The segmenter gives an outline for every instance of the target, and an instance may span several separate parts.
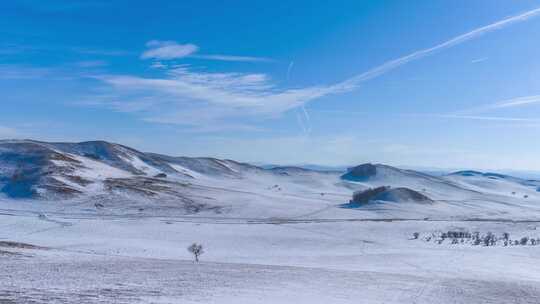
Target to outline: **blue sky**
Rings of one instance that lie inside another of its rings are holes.
[[[28,138],[57,141],[77,141],[101,139],[122,143],[146,151],[193,156],[213,156],[253,162],[292,164],[350,165],[366,162],[379,162],[396,165],[461,168],[540,170],[538,135],[540,131],[540,47],[540,1],[271,1],[151,1],[27,1],[0,2],[0,138]]]

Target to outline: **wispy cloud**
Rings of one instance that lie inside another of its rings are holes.
[[[150,66],[151,68],[156,69],[164,69],[168,67],[167,65],[159,61],[157,61],[153,62]]]
[[[516,107],[534,104],[540,103],[540,95],[534,95],[530,96],[527,96],[515,98],[507,100],[506,100],[492,104],[490,107],[494,109],[499,108],[507,108]]]
[[[114,49],[106,49],[98,48],[73,46],[35,45],[31,45],[16,43],[4,43],[0,45],[0,55],[11,55],[25,53],[50,53],[67,52],[85,55],[110,56],[123,56],[137,54],[132,52],[124,50]]]
[[[417,60],[437,52],[460,44],[490,32],[501,29],[513,24],[525,21],[536,16],[540,15],[540,8],[539,8],[525,12],[519,15],[513,16],[479,28],[458,36],[429,48],[420,50],[399,58],[387,62],[366,72],[362,73],[337,85],[340,86],[353,86],[364,81],[377,77],[392,70],[410,62]]]
[[[294,66],[294,61],[291,61],[288,66],[286,75],[286,79],[288,82],[290,78],[290,74],[292,70],[292,69]]]
[[[194,58],[210,60],[226,61],[239,62],[272,62],[273,60],[269,58],[259,57],[240,56],[222,55],[192,55],[191,58]]]
[[[51,76],[53,73],[52,69],[46,68],[32,67],[16,65],[10,65],[6,64],[4,65],[0,65],[0,79],[16,79],[20,80],[29,79],[42,78],[47,76]]]
[[[460,119],[475,120],[499,121],[506,122],[529,122],[540,123],[540,119],[523,118],[515,117],[493,116],[488,116],[468,115],[464,115],[444,114],[428,114],[428,116],[444,118]]]
[[[478,58],[471,60],[471,63],[474,64],[486,61],[487,59],[488,61],[488,57],[481,57],[483,58]]]
[[[184,111],[189,109],[186,105],[194,106],[217,107],[228,108],[228,110],[221,109],[215,113],[216,117],[220,115],[226,116],[243,114],[259,114],[274,115],[302,105],[308,101],[328,94],[328,87],[310,87],[306,88],[281,90],[277,89],[266,74],[246,73],[211,73],[194,71],[185,65],[168,70],[166,78],[149,78],[121,75],[101,75],[95,77],[109,86],[111,90],[110,95],[115,96],[114,100],[122,100],[125,104],[129,104],[140,99],[140,96],[148,97],[145,101],[154,98],[156,104],[162,104],[166,101],[177,106],[177,111]]]
[[[97,103],[114,106],[117,110],[144,109],[145,119],[170,123],[206,125],[210,123],[219,124],[224,120],[258,116],[274,117],[294,108],[302,107],[310,101],[334,94],[346,93],[356,89],[363,82],[382,75],[408,63],[460,44],[482,35],[540,15],[540,7],[519,15],[507,18],[473,30],[436,45],[384,63],[374,68],[343,81],[330,85],[322,85],[299,88],[278,88],[266,74],[243,73],[221,73],[201,72],[188,66],[165,67],[161,62],[158,67],[164,68],[165,73],[163,77],[153,78],[125,75],[99,75],[95,77],[108,86],[109,91],[106,98],[97,98]],[[195,54],[199,48],[192,44],[179,44],[173,41],[151,41],[146,45],[150,48],[140,58],[166,60],[191,56],[211,56]],[[220,60],[222,55],[212,55],[214,59]],[[239,58],[230,55],[227,59]],[[303,112],[307,121],[308,116]],[[212,113],[204,115],[200,113]],[[528,100],[523,102],[533,102]]]
[[[48,80],[68,80],[79,79],[85,75],[85,73],[79,70],[75,71],[69,68],[73,66],[45,67],[37,67],[24,65],[10,64],[0,64],[0,80],[13,80],[26,81],[39,79]]]
[[[177,59],[185,57],[194,53],[198,51],[198,46],[191,44],[179,44],[174,41],[163,41],[154,40],[147,42],[146,46],[150,49],[146,51],[141,55],[141,59],[153,59],[166,60]]]
[[[451,114],[425,113],[388,113],[384,115],[388,117],[405,118],[443,118],[450,119],[473,120],[488,121],[511,122],[521,122],[536,123],[540,123],[540,119],[515,117],[495,116],[476,115],[458,114],[455,113]],[[372,115],[372,113],[366,112],[353,111],[333,110],[318,110],[314,112],[329,114],[349,115],[360,116],[367,116]]]
[[[130,51],[115,49],[102,49],[98,48],[80,47],[71,47],[67,49],[67,50],[75,53],[87,55],[110,56],[119,56],[134,55],[134,53]],[[40,49],[51,50],[61,50],[64,48],[55,47],[57,48],[42,48]]]
[[[523,96],[496,102],[472,108],[461,110],[452,114],[463,115],[486,112],[495,110],[500,109],[506,109],[510,108],[526,106],[536,104],[540,104],[540,95],[533,95],[529,96]]]
[[[180,44],[175,41],[165,41],[153,40],[146,43],[146,47],[150,48],[141,55],[141,59],[149,59],[166,60],[179,59],[187,57],[199,59],[223,61],[240,62],[269,62],[273,61],[272,59],[263,57],[240,56],[217,54],[196,54],[199,50],[198,46],[194,44]]]

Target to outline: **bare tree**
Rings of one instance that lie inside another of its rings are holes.
[[[194,243],[188,247],[187,250],[194,255],[195,261],[195,262],[199,262],[199,258],[204,252],[203,246],[200,244]]]

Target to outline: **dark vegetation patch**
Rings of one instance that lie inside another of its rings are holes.
[[[105,179],[105,188],[109,191],[129,191],[137,193],[146,196],[156,196],[160,192],[165,192],[171,190],[171,188],[162,184],[163,182],[162,180],[142,178],[119,178],[115,179]]]
[[[438,244],[465,245],[480,246],[501,246],[505,247],[510,246],[536,246],[540,245],[540,237],[520,236],[513,238],[509,233],[505,232],[499,235],[489,232],[485,233],[475,232],[471,232],[464,230],[460,230],[456,231],[448,231],[444,232],[440,231],[421,234],[417,232],[413,233],[411,240],[422,240],[426,242],[432,242]]]
[[[389,190],[391,188],[388,186],[382,186],[380,187],[372,188],[362,191],[358,191],[353,194],[353,199],[352,197],[351,203],[363,204],[367,203],[380,194],[384,193],[384,192]]]
[[[14,252],[2,250],[0,250],[0,257],[3,256],[18,256],[21,254]]]
[[[61,153],[59,153],[41,144],[32,142],[25,143],[5,143],[1,145],[3,149],[0,153],[0,161],[7,169],[3,171],[0,177],[0,183],[4,185],[0,187],[0,191],[11,198],[37,198],[39,194],[37,190],[38,186],[45,190],[60,191],[56,194],[73,194],[74,190],[55,180],[51,176],[56,173],[67,174],[75,170],[70,166],[56,166],[53,161],[62,161],[76,165],[80,164],[79,161]]]
[[[5,248],[24,249],[35,249],[33,250],[42,249],[47,249],[46,247],[38,246],[26,243],[17,242],[11,241],[0,241],[0,248]]]
[[[152,197],[154,203],[149,206],[145,201],[145,207],[141,209],[140,205],[136,207],[139,212],[146,211],[150,212],[158,206],[162,209],[169,207],[175,210],[182,210],[187,213],[192,214],[204,211],[212,211],[216,213],[223,213],[223,206],[214,206],[201,202],[189,197],[187,193],[187,188],[189,184],[164,180],[163,179],[139,177],[140,178],[130,178],[108,179],[105,182],[105,186],[108,191],[120,193],[125,192],[129,192],[137,194],[143,197]],[[102,209],[105,207],[102,203],[98,208]]]
[[[82,186],[87,186],[93,183],[94,182],[85,179],[79,176],[71,175],[64,175],[64,177],[70,181]]]
[[[431,199],[425,195],[417,191],[407,188],[403,187],[394,188],[388,189],[384,192],[380,194],[375,196],[375,200],[387,201],[396,202],[402,202],[406,201],[420,203],[434,203]]]
[[[428,203],[433,203],[433,200],[421,193],[411,189],[403,187],[393,188],[389,186],[380,186],[382,187],[371,188],[366,190],[354,192],[353,196],[349,203],[343,206],[350,208],[359,207],[370,202],[374,201],[403,202]]]
[[[365,181],[369,179],[371,177],[376,175],[377,173],[377,168],[374,164],[366,163],[368,164],[364,164],[351,168],[349,168],[347,173],[341,176],[342,179],[353,181]]]
[[[60,153],[51,153],[49,157],[50,161],[51,160],[63,161],[73,163],[78,164],[82,163],[80,161]]]
[[[55,194],[65,196],[73,196],[77,195],[82,194],[82,192],[76,189],[74,189],[65,185],[49,184],[45,184],[47,185],[41,185],[40,188],[54,193]]]

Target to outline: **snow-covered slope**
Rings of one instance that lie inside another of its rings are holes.
[[[48,143],[33,141],[0,141],[0,267],[10,274],[0,282],[0,300],[43,303],[56,302],[87,302],[150,303],[355,303],[359,300],[368,303],[478,303],[508,303],[520,299],[519,303],[538,303],[540,298],[540,266],[537,262],[539,245],[503,246],[504,235],[515,241],[527,238],[540,240],[540,198],[536,181],[476,172],[462,172],[438,177],[383,165],[364,164],[345,171],[320,171],[294,167],[262,168],[229,160],[177,157],[141,152],[124,146],[106,142]],[[500,238],[496,246],[475,246],[471,240],[438,239],[446,234],[495,235]],[[378,187],[385,189],[365,204],[348,204],[354,192]],[[194,242],[203,243],[206,252],[198,265],[189,261],[191,257],[185,249]],[[294,286],[295,297],[290,297],[289,286]]]
[[[445,176],[446,179],[469,189],[480,192],[489,193],[493,193],[505,196],[524,197],[538,196],[538,187],[540,187],[540,181],[524,179],[496,173],[486,173],[468,170],[470,171],[460,171],[449,174]]]
[[[226,213],[230,217],[265,218],[329,217],[333,218],[371,216],[371,213],[358,213],[341,207],[351,199],[354,192],[382,186],[401,187],[420,193],[435,203],[429,205],[383,204],[394,200],[381,198],[376,210],[368,206],[360,209],[390,216],[412,217],[425,216],[449,217],[480,216],[498,216],[504,214],[517,214],[532,210],[536,212],[539,208],[537,203],[540,198],[539,182],[499,175],[474,172],[461,172],[437,177],[410,170],[404,170],[380,164],[364,164],[350,169],[346,172],[332,171],[319,171],[296,167],[279,167],[263,168],[230,160],[203,158],[175,157],[151,153],[144,153],[122,145],[100,141],[76,143],[51,143],[28,140],[20,141],[0,141],[0,200],[27,199],[79,207],[78,212],[109,212],[127,214],[140,213],[161,214],[183,214],[204,213],[213,216]]]
[[[381,164],[363,164],[356,167],[350,168],[347,173],[343,174],[341,178],[345,181],[363,186],[367,188],[384,186],[401,187],[409,188],[415,191],[422,192],[435,199],[446,199],[449,195],[454,198],[460,197],[461,198],[470,197],[475,191],[464,187],[445,178],[432,176],[427,174],[411,170],[405,170]]]

